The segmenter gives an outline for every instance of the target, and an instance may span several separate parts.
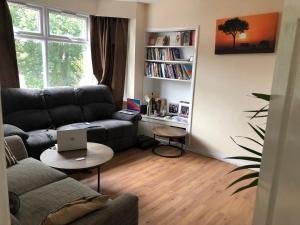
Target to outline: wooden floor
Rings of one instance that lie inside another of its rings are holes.
[[[180,158],[165,158],[154,155],[148,150],[133,149],[117,154],[111,161],[102,168],[101,175],[101,192],[113,196],[126,192],[131,192],[136,194],[139,198],[140,225],[247,225],[251,225],[252,217],[255,201],[255,195],[256,189],[254,188],[233,196],[230,195],[234,189],[225,190],[225,188],[233,179],[250,171],[227,175],[230,170],[234,168],[232,165],[192,153],[188,153]],[[82,174],[74,175],[75,178],[95,189],[97,185],[96,170],[91,174]]]

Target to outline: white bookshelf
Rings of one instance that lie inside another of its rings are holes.
[[[191,80],[187,80],[175,79],[168,78],[156,77],[152,77],[146,76],[146,78],[151,79],[164,80],[169,81],[184,82],[191,82]]]
[[[171,60],[173,61],[165,60],[151,60],[147,59],[144,61],[149,62],[159,63],[170,64],[188,64],[192,65],[193,63],[194,62],[190,62],[185,60]]]
[[[143,117],[144,127],[146,122],[156,121],[154,125],[165,125],[183,128],[190,132],[192,124],[192,117],[195,79],[196,73],[197,52],[198,46],[198,34],[199,30],[198,27],[185,27],[183,28],[150,29],[145,32],[145,64],[144,62],[145,69],[143,85],[143,92],[144,96],[154,93],[155,97],[158,97],[166,99],[168,103],[178,103],[181,101],[186,101],[190,103],[190,108],[188,122],[186,123],[180,123],[172,121],[166,121],[165,119],[145,116]],[[154,74],[149,74],[148,66],[150,63],[171,65],[173,66],[181,65],[179,66],[188,65],[192,70],[190,79],[186,79],[175,77],[169,77],[157,76],[152,75]],[[151,57],[149,59],[149,49],[160,49],[158,51],[165,51],[162,49],[169,49],[168,51],[175,49],[180,52],[180,60],[164,60]],[[186,30],[194,34],[193,41],[188,44],[190,45],[180,45],[174,43],[177,32],[186,32]],[[149,36],[169,36],[169,43],[166,45],[157,45],[149,44]],[[192,61],[188,60],[192,57]]]

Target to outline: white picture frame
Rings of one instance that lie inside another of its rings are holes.
[[[179,106],[179,115],[180,117],[189,118],[190,112],[190,104],[184,103],[180,103]]]
[[[178,115],[179,111],[179,103],[169,103],[168,106],[168,114],[171,115]]]

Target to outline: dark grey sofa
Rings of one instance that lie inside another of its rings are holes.
[[[100,195],[95,191],[75,180],[69,177],[65,174],[49,167],[48,167],[38,160],[28,157],[25,147],[20,137],[16,136],[5,137],[7,142],[19,163],[7,169],[8,190],[15,193],[19,196],[21,202],[19,211],[15,216],[11,215],[13,225],[40,225],[44,218],[51,212],[60,208],[67,203],[71,202],[83,197],[96,196]],[[129,193],[125,193],[108,202],[107,206],[99,210],[93,212],[71,223],[70,225],[138,225],[138,198],[134,195]]]
[[[137,125],[140,115],[127,115],[116,112],[111,91],[106,85],[99,85],[97,86],[86,86],[77,88],[67,87],[59,87],[43,89],[20,89],[10,88],[1,90],[3,117],[4,124],[13,125],[8,132],[5,127],[5,136],[19,134],[16,129],[21,129],[24,133],[23,138],[30,157],[38,159],[43,151],[56,143],[56,130],[65,130],[77,128],[87,128],[88,141],[105,144],[109,146],[115,151],[119,151],[131,147],[136,144],[137,132]]]

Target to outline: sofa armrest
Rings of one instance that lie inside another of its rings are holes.
[[[80,225],[84,224],[95,225],[133,225],[138,225],[138,197],[134,195],[129,193],[125,193],[112,200],[108,202],[106,207],[89,214],[82,218],[76,221],[71,223],[71,225]]]
[[[21,137],[24,141],[28,139],[29,135],[26,132],[19,128],[13,125],[9,124],[5,124],[3,125],[4,131],[4,135],[5,137],[9,136],[13,136],[16,135]]]
[[[17,160],[19,161],[28,157],[28,154],[24,144],[21,138],[20,137],[15,135],[16,136],[11,136],[5,137],[5,139],[7,143]]]
[[[129,114],[123,113],[119,111],[117,112],[115,112],[112,116],[113,119],[122,120],[134,122],[136,122],[142,119],[141,114],[137,112],[133,114]]]

